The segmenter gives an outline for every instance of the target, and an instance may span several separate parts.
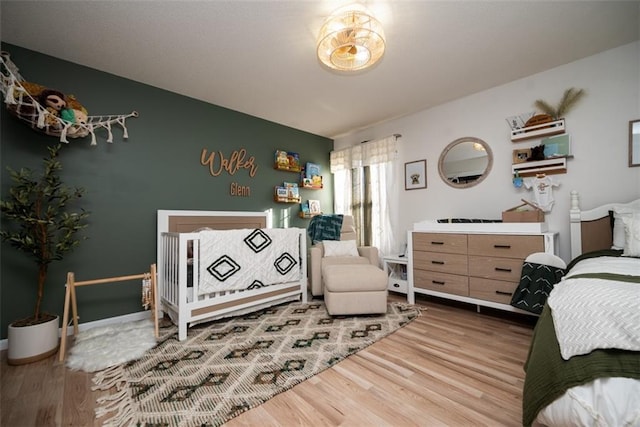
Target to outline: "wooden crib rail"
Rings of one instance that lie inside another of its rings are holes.
[[[76,287],[93,285],[98,284],[114,283],[135,280],[150,279],[151,283],[151,311],[152,309],[155,328],[155,333],[156,339],[159,335],[159,326],[157,306],[157,271],[156,264],[151,264],[149,272],[134,275],[120,276],[82,281],[76,281],[74,272],[68,272],[65,290],[65,299],[62,326],[60,350],[59,351],[59,362],[64,361],[66,354],[66,343],[69,318],[69,307],[71,304],[73,327],[73,336],[79,332],[78,327],[78,314],[76,292]]]

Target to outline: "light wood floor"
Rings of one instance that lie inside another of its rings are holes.
[[[533,318],[496,313],[477,313],[474,308],[456,306],[440,301],[418,298],[417,304],[427,308],[418,319],[398,331],[314,377],[275,397],[259,407],[244,413],[229,422],[225,426],[440,426],[521,426],[521,393],[524,375],[522,367],[526,357],[533,328]],[[99,394],[91,391],[91,375],[68,370],[53,357],[37,363],[16,367],[6,365],[6,351],[2,351],[0,370],[1,377],[0,426],[7,427],[81,426],[101,426],[101,420],[94,419],[94,403]]]

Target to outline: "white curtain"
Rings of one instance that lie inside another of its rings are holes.
[[[368,232],[371,238],[371,244],[379,249],[381,255],[397,254],[399,250],[398,234],[395,226],[398,216],[398,197],[399,185],[394,178],[396,174],[397,152],[397,136],[391,136],[386,138],[361,144],[342,150],[332,152],[330,157],[331,171],[334,175],[335,195],[334,212],[353,216],[352,205],[365,202],[357,199],[363,197],[363,193],[359,187],[355,189],[352,177],[353,173],[363,176],[362,172],[363,168],[368,167],[368,180],[366,184],[371,205],[371,215]],[[365,222],[356,220],[356,224]]]

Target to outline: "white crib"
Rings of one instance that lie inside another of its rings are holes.
[[[184,340],[187,335],[187,328],[195,324],[220,318],[243,314],[281,303],[296,300],[307,301],[307,278],[306,235],[304,229],[296,229],[299,242],[299,273],[297,280],[254,289],[224,291],[202,294],[200,288],[201,278],[199,273],[200,233],[194,231],[205,227],[216,230],[251,229],[264,229],[267,224],[267,214],[262,212],[179,211],[158,210],[158,232],[157,255],[158,277],[158,298],[157,307],[171,318],[174,323],[178,325],[179,340]]]

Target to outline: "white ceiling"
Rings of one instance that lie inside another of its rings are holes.
[[[415,112],[638,40],[640,36],[640,1],[392,1],[372,0],[364,2],[383,24],[387,40],[387,53],[373,69],[353,75],[339,75],[321,66],[315,55],[316,36],[324,19],[330,12],[347,3],[342,0],[319,1],[9,1],[1,0],[1,40],[13,44],[319,135],[334,138],[368,126]],[[28,69],[21,72],[28,78]]]

